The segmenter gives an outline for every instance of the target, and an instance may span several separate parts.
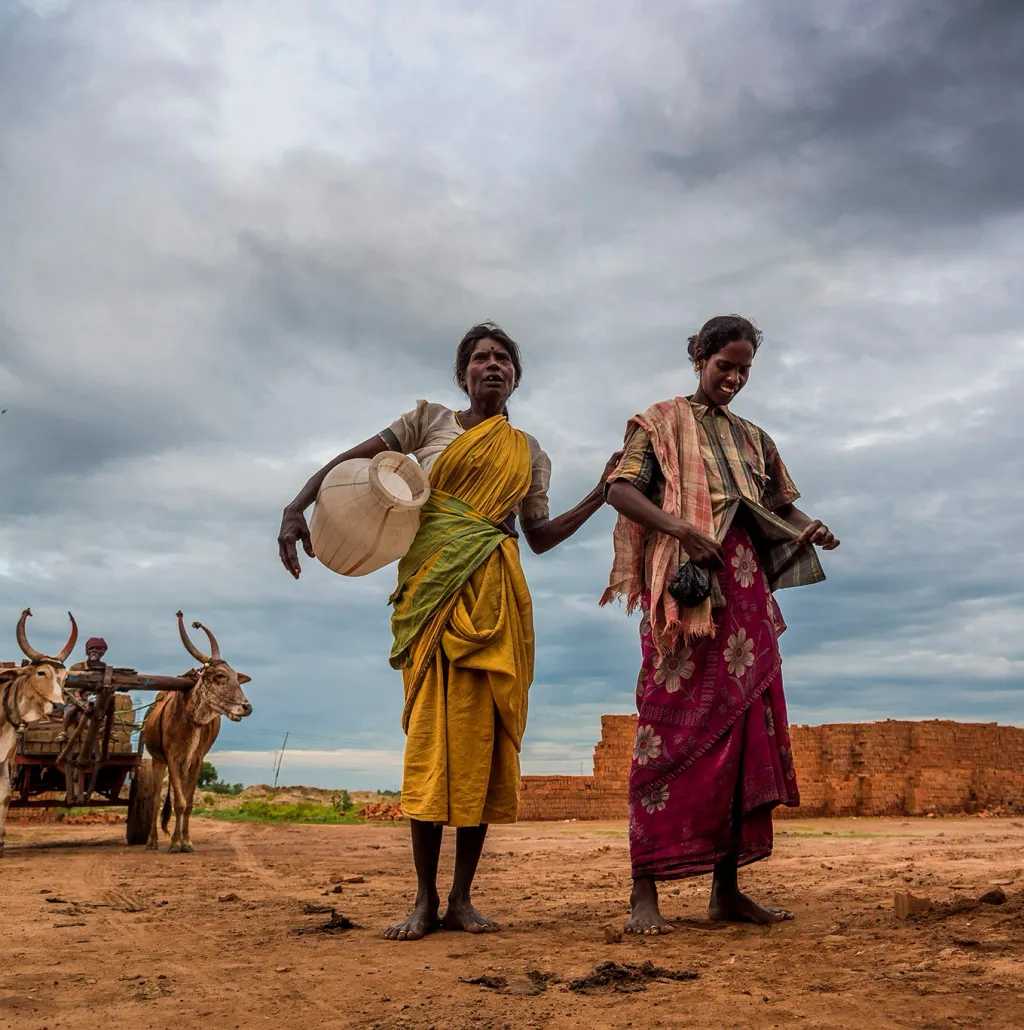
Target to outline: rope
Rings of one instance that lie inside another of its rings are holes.
[[[17,729],[21,722],[20,703],[19,693],[22,685],[22,677],[17,677],[3,685],[2,708],[7,722],[13,727]]]
[[[142,729],[142,724],[135,721],[134,717],[137,713],[149,710],[157,701],[153,701],[128,710],[114,710],[114,723],[122,728],[127,728],[131,733]],[[78,698],[75,694],[65,693],[65,705],[72,704],[84,713],[87,709],[88,701]],[[129,719],[125,717],[130,714],[133,718]]]
[[[90,701],[82,699],[73,694],[66,692],[64,700],[65,705],[71,704],[83,711],[85,711]],[[127,710],[123,709],[115,710],[115,719],[123,715],[128,711],[133,715],[138,712],[148,710],[157,702],[155,701]]]

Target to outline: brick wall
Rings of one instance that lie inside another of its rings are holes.
[[[778,817],[951,814],[1001,808],[1024,812],[1024,729],[1000,725],[946,721],[908,722],[887,720],[883,722],[791,727],[792,744],[803,805],[797,809],[775,809]],[[610,819],[627,818],[627,785],[637,716],[602,716],[601,739],[595,747],[593,776],[525,776],[522,780],[520,812],[521,820]]]

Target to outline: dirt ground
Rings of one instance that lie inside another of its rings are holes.
[[[182,856],[125,847],[120,826],[9,827],[0,898],[0,1026],[25,1030],[275,1026],[509,1030],[521,1028],[779,1027],[924,1028],[1024,1027],[1024,820],[963,818],[928,820],[844,820],[777,824],[776,855],[742,874],[750,893],[796,909],[797,921],[771,928],[713,926],[705,920],[707,879],[665,885],[665,913],[679,917],[676,933],[664,938],[617,940],[629,887],[626,830],[622,823],[524,824],[492,831],[479,877],[479,908],[507,924],[503,933],[484,937],[445,932],[416,943],[383,942],[380,930],[406,912],[413,894],[407,829],[399,825],[281,826],[194,821],[195,855]],[[952,903],[905,921],[893,914],[897,890]],[[324,931],[330,912],[306,912],[306,907],[334,908],[358,927]],[[634,984],[613,979],[646,962],[658,968]],[[981,904],[975,899],[998,887],[1008,895],[1004,904]],[[619,968],[587,982],[573,984],[609,961]]]

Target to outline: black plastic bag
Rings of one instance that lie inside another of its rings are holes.
[[[710,596],[711,590],[710,574],[705,568],[695,565],[692,561],[688,561],[679,568],[675,576],[669,583],[667,588],[670,595],[683,607],[688,608],[695,607],[701,604]]]

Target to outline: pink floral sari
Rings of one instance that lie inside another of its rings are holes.
[[[741,866],[768,856],[773,848],[772,809],[778,805],[799,805],[783,691],[778,637],[785,627],[747,531],[735,522],[724,539],[725,566],[717,574],[726,605],[714,610],[715,635],[689,647],[682,645],[658,664],[649,618],[650,598],[646,597],[641,630],[642,665],[637,685],[638,729],[630,775],[630,841],[633,876],[671,879],[711,872],[715,864],[733,853]]]

